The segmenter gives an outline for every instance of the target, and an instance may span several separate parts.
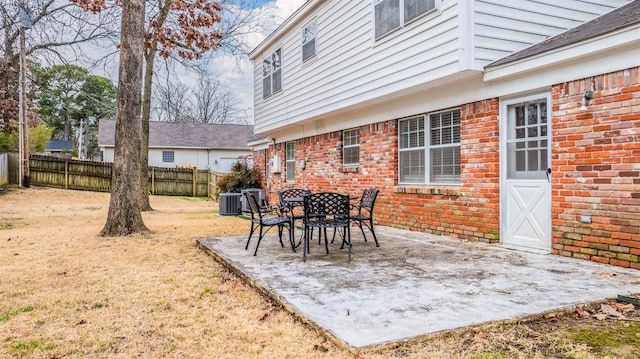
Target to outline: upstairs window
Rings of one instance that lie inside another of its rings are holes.
[[[437,184],[460,183],[460,111],[456,109],[416,117],[399,121],[399,179],[401,183],[416,183],[421,184],[432,183]]]
[[[312,57],[316,55],[316,22],[314,21],[303,28],[302,33],[302,58],[303,62]]]
[[[375,8],[375,38],[377,39],[397,28],[430,11],[436,9],[436,0],[374,0]]]
[[[352,129],[350,130],[345,130],[343,133],[343,165],[359,165],[359,129]]]
[[[286,181],[291,182],[295,181],[295,142],[286,142],[286,150],[285,154],[286,158]]]
[[[273,94],[282,89],[282,80],[281,57],[281,50],[279,49],[274,52],[268,57],[263,60],[263,98],[266,98]]]

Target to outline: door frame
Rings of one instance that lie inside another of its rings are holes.
[[[548,249],[539,249],[522,246],[517,246],[506,244],[503,241],[506,236],[507,222],[506,207],[507,195],[506,191],[507,169],[507,148],[508,126],[508,107],[516,104],[543,99],[547,101],[548,150],[547,152],[549,168],[552,168],[552,152],[553,146],[552,121],[553,117],[551,91],[540,91],[531,94],[505,98],[500,98],[499,132],[500,182],[500,244],[506,247],[524,251],[545,254],[551,253],[552,247],[552,195],[553,187],[552,176],[549,180],[548,207],[547,211],[548,215],[548,229],[547,233],[548,245]]]

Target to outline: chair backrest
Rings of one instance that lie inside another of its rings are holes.
[[[253,194],[254,193],[252,193],[248,191],[243,193],[245,194],[244,195],[248,204],[249,204],[249,208],[253,219],[258,218],[262,219],[262,213],[258,204],[257,200]]]
[[[322,192],[320,193],[315,193],[304,197],[304,210],[306,219],[326,215],[336,215],[349,216],[349,196],[331,192]]]
[[[302,189],[298,188],[292,188],[294,189],[289,189],[282,191],[278,193],[279,195],[280,205],[283,206],[285,205],[285,199],[300,197],[301,198],[305,196],[311,195],[311,191],[309,190]]]
[[[371,188],[369,189],[365,189],[360,200],[360,208],[365,208],[372,212],[374,207],[375,201],[379,192],[379,190],[375,188]]]

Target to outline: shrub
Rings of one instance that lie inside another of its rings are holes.
[[[242,190],[252,188],[262,188],[262,176],[260,172],[255,169],[249,167],[246,161],[237,161],[232,167],[231,172],[220,179],[217,184],[217,190],[214,197],[218,198],[220,193],[240,193]]]

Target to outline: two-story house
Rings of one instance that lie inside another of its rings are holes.
[[[356,194],[371,186],[382,190],[376,206],[375,221],[380,224],[494,243],[517,249],[568,256],[640,269],[640,1],[524,0],[309,0],[251,53],[255,71],[255,132],[270,139],[255,146],[255,165],[263,167],[272,199],[278,191],[292,187]]]

